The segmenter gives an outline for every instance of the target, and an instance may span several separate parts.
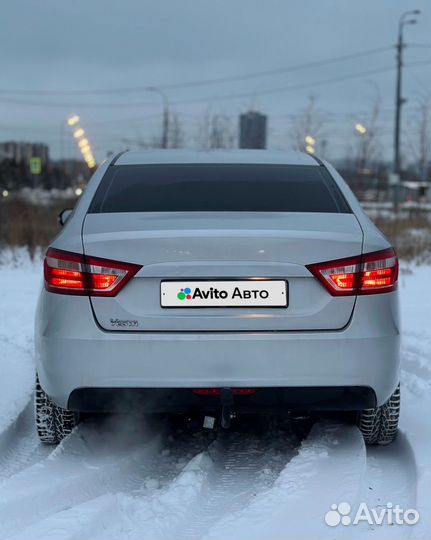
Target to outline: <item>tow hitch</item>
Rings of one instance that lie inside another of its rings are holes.
[[[192,389],[193,393],[200,396],[220,396],[221,412],[221,426],[225,429],[229,429],[231,425],[231,420],[236,417],[236,413],[234,410],[234,396],[251,396],[257,392],[257,388],[232,388],[228,387],[222,388],[217,387],[215,388],[196,388]],[[216,421],[216,416],[204,416],[203,427],[207,429],[214,429]]]
[[[231,388],[223,388],[220,395],[220,399],[222,407],[221,418],[221,425],[223,429],[229,429],[231,425],[231,420],[236,416],[233,410],[234,396]]]

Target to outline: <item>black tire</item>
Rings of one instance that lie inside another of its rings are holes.
[[[58,407],[46,394],[40,385],[38,377],[36,375],[35,394],[35,419],[37,432],[40,440],[46,444],[57,444],[63,440],[66,436],[70,434],[78,422],[78,414],[72,411]]]
[[[400,386],[399,384],[386,403],[379,407],[371,409],[366,409],[361,411],[358,417],[358,426],[362,434],[366,444],[376,444],[385,445],[389,444],[395,439],[397,434],[400,411]]]

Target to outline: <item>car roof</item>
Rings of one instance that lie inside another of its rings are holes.
[[[290,165],[310,165],[318,166],[319,162],[308,154],[300,152],[290,151],[246,150],[205,150],[200,151],[194,150],[155,150],[127,151],[114,158],[112,164],[119,165],[169,164],[245,164]]]

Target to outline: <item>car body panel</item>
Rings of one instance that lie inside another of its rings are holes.
[[[344,327],[348,323],[354,307],[355,297],[351,296],[340,299],[332,297],[304,266],[317,261],[340,258],[357,255],[362,249],[362,232],[354,214],[262,213],[196,213],[149,213],[87,214],[83,229],[84,252],[89,255],[144,265],[126,288],[113,298],[92,297],[91,301],[97,321],[106,330],[116,330],[114,320],[136,320],[130,331],[155,331],[285,330],[336,329]],[[161,308],[160,303],[160,284],[163,279],[192,280],[244,279],[257,278],[283,278],[289,283],[289,305],[285,308],[206,308],[191,310]]]

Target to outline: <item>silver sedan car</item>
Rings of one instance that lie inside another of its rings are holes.
[[[74,211],[61,214],[64,227],[46,252],[43,284],[36,315],[36,422],[40,439],[51,444],[60,441],[78,422],[80,413],[141,410],[146,413],[197,413],[219,419],[225,428],[235,414],[259,412],[283,415],[294,410],[352,411],[367,443],[389,444],[396,435],[399,412],[399,366],[398,261],[392,246],[367,217],[347,185],[331,165],[308,154],[264,151],[225,151],[202,152],[166,151],[125,152],[99,166]]]

